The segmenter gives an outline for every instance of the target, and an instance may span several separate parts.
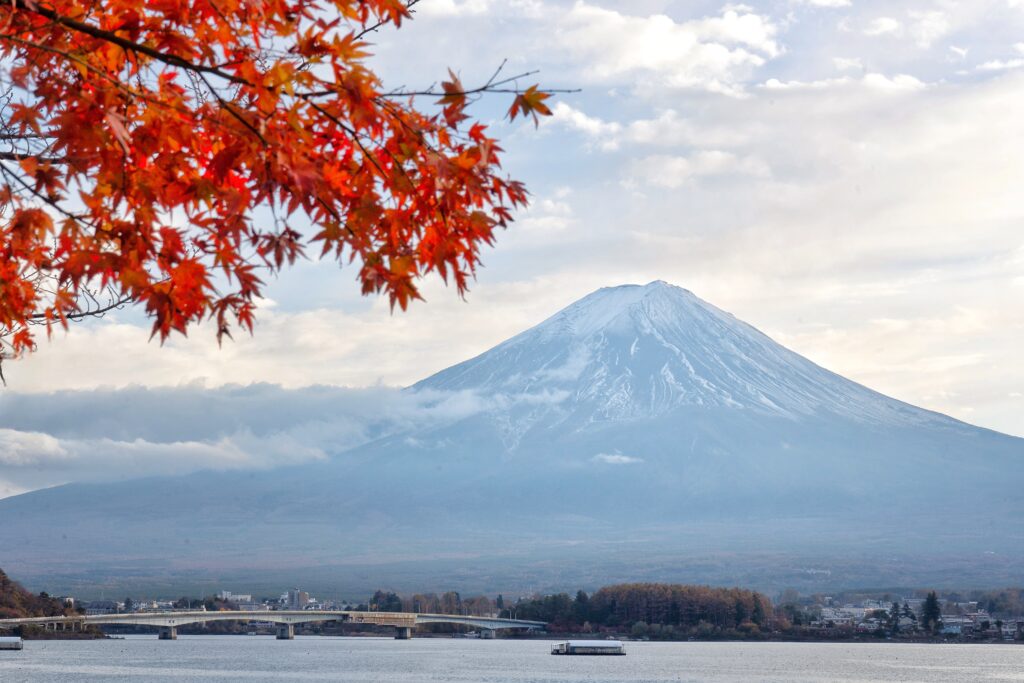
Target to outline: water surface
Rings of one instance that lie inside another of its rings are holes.
[[[827,644],[809,643],[627,643],[627,657],[561,657],[549,655],[550,642],[533,640],[412,639],[301,637],[289,642],[262,636],[181,636],[175,641],[159,641],[155,635],[103,641],[29,641],[22,652],[0,652],[0,679],[3,683],[85,681],[221,681],[364,681],[509,683],[667,681],[738,683],[742,681],[799,682],[806,681],[934,683],[956,681],[1024,681],[1024,645],[941,645],[878,643]]]

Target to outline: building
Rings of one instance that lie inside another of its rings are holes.
[[[292,588],[286,595],[286,601],[285,608],[291,610],[303,610],[311,601],[308,593],[297,588]]]
[[[117,602],[109,600],[91,601],[85,605],[85,614],[89,616],[115,614],[119,612],[121,606]]]
[[[253,603],[252,594],[235,594],[230,591],[222,591],[217,594],[218,599],[238,604],[244,603],[249,604]]]

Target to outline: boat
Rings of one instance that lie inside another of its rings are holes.
[[[613,640],[571,640],[552,645],[551,654],[556,655],[626,655],[625,649],[621,641]]]
[[[23,640],[19,637],[0,637],[0,650],[23,650]]]

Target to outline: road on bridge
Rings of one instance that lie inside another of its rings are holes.
[[[479,629],[493,636],[494,631],[505,629],[543,630],[546,626],[545,622],[479,616],[342,610],[260,611],[153,611],[113,614],[52,617],[38,617],[0,620],[0,629],[9,629],[22,625],[41,625],[48,630],[78,630],[90,625],[109,625],[114,624],[159,626],[159,638],[164,639],[176,639],[178,626],[219,621],[259,621],[279,624],[277,635],[278,639],[293,639],[295,624],[334,621],[345,623],[395,627],[397,640],[412,638],[412,630],[419,625],[438,623],[458,624]]]

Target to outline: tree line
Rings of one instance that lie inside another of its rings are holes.
[[[740,633],[755,634],[769,626],[773,607],[768,598],[757,592],[745,589],[658,583],[630,583],[603,587],[591,595],[581,590],[573,597],[565,593],[537,597],[519,601],[503,613],[523,619],[534,619],[549,622],[551,630],[568,631],[615,630],[630,629],[637,635],[674,637],[683,634],[706,636]]]
[[[632,583],[603,587],[591,595],[581,589],[573,595],[562,593],[522,597],[511,603],[500,594],[494,599],[487,596],[462,597],[456,592],[418,594],[406,596],[378,590],[368,604],[372,610],[446,614],[489,615],[546,622],[554,632],[630,631],[639,636],[672,638],[691,635],[700,637],[756,635],[770,626],[773,610],[769,599],[758,592],[737,588],[720,588],[676,584]]]
[[[402,612],[441,614],[459,614],[475,616],[488,616],[496,614],[503,605],[503,598],[499,595],[497,601],[483,595],[464,598],[457,591],[449,591],[439,595],[435,593],[419,593],[407,596],[401,596],[395,593],[377,590],[369,601],[369,608],[375,611]]]

